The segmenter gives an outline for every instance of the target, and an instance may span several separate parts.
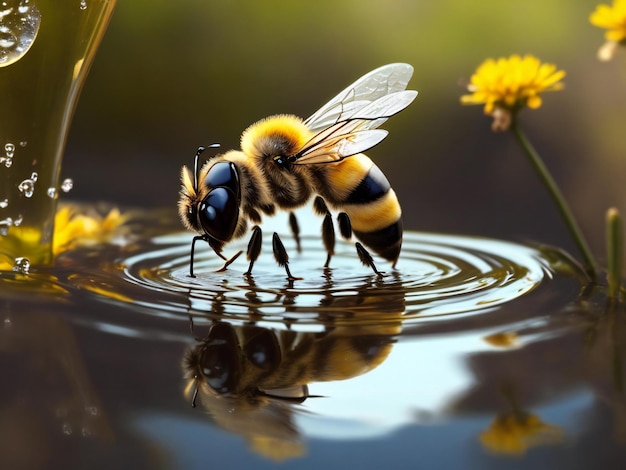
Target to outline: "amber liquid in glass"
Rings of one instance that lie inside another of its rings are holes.
[[[32,263],[48,263],[52,261],[52,242],[57,196],[62,190],[60,183],[61,162],[70,122],[82,85],[107,26],[116,0],[6,0],[0,2],[0,236],[0,266],[18,258],[26,258]]]

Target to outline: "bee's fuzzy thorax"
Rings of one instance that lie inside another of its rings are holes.
[[[247,155],[253,157],[264,158],[276,156],[289,156],[294,154],[300,150],[311,137],[311,132],[304,123],[302,119],[294,115],[282,114],[268,117],[253,124],[246,129],[242,135],[241,140],[241,149]]]

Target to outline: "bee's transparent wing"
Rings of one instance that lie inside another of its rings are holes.
[[[378,68],[364,75],[337,95],[306,120],[305,123],[311,131],[316,132],[326,128],[355,114],[360,110],[383,96],[405,90],[413,72],[413,66],[403,63],[393,63]]]
[[[376,145],[386,137],[387,131],[376,129],[390,117],[407,107],[417,97],[417,92],[413,90],[403,90],[385,94],[354,111],[350,115],[332,123],[319,131],[308,141],[298,153],[290,157],[291,162],[297,164],[306,164],[327,163],[341,160],[352,155],[365,151]]]

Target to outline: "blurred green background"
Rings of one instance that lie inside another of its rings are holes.
[[[114,202],[127,206],[176,208],[180,166],[190,163],[198,145],[219,142],[226,148],[237,147],[241,131],[257,119],[276,113],[292,113],[307,117],[354,79],[382,64],[401,60],[416,67],[411,87],[420,91],[417,101],[385,124],[391,136],[368,153],[386,173],[403,204],[406,227],[413,230],[473,234],[559,245],[575,253],[574,246],[547,194],[510,134],[493,134],[481,107],[462,107],[459,103],[465,84],[477,66],[488,57],[530,53],[567,71],[565,91],[547,94],[539,111],[523,110],[520,121],[566,195],[594,251],[601,259],[604,251],[604,216],[609,205],[626,211],[626,47],[609,64],[597,61],[596,52],[603,42],[603,32],[587,21],[597,3],[593,1],[489,0],[284,1],[120,0],[80,99],[68,141],[62,176],[74,178],[73,199]]]

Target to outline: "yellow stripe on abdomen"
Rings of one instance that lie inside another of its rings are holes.
[[[401,216],[401,208],[393,188],[389,190],[383,197],[371,202],[360,204],[346,204],[341,208],[348,214],[353,229],[362,232],[373,232],[384,228],[396,222]]]

